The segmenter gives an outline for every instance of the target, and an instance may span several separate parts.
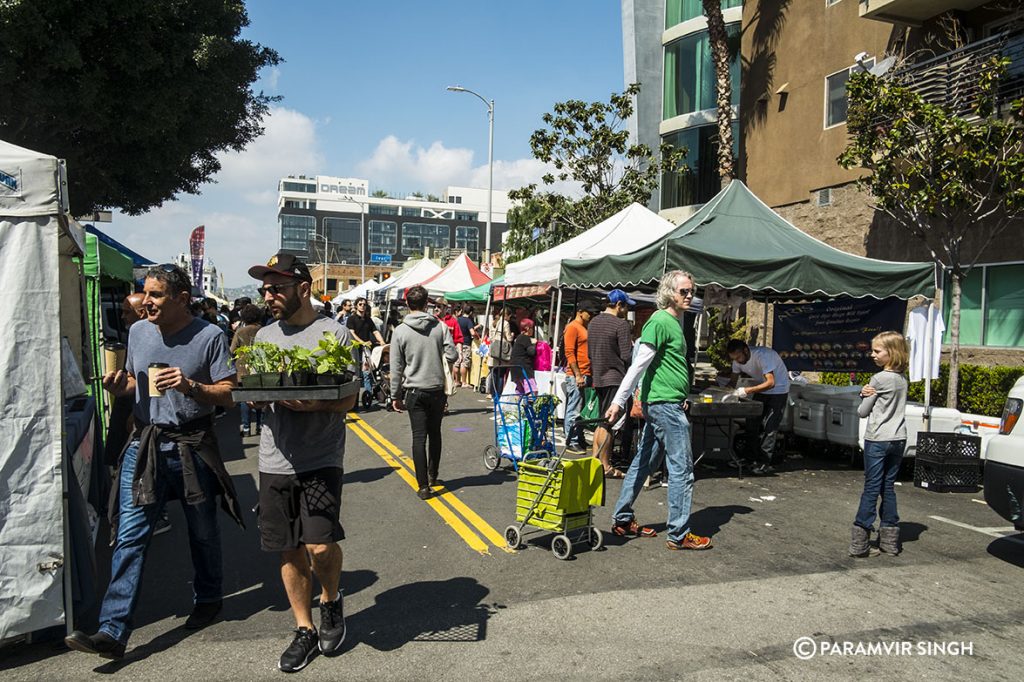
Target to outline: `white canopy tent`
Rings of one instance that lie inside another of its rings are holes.
[[[632,252],[659,239],[673,230],[677,226],[636,202],[579,235],[565,242],[536,255],[508,265],[505,271],[505,286],[536,284],[558,285],[562,260],[598,258]]]
[[[0,640],[65,623],[65,589],[69,587],[71,555],[66,542],[65,487],[76,485],[75,474],[66,472],[63,436],[64,416],[62,369],[62,337],[70,337],[67,348],[81,348],[81,302],[75,268],[70,258],[83,252],[84,236],[68,219],[64,202],[66,183],[62,163],[56,158],[0,141],[0,308],[7,318],[0,330],[0,448],[0,578]],[[40,314],[59,305],[60,315]],[[76,362],[64,354],[64,362]]]
[[[402,297],[405,289],[420,284],[429,279],[441,271],[441,267],[429,259],[424,258],[416,261],[382,284],[375,293],[391,299]]]
[[[372,293],[382,286],[382,284],[371,278],[358,285],[338,294],[331,302],[332,306],[336,307],[346,300],[353,301],[358,298],[365,297]]]
[[[436,296],[458,291],[463,291],[486,283],[491,279],[485,274],[463,253],[453,260],[440,271],[433,276],[421,282],[431,296]]]

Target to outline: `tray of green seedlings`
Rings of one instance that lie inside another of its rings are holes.
[[[240,386],[232,390],[232,399],[236,402],[271,402],[285,400],[338,400],[357,394],[360,382],[354,381],[352,350],[358,343],[344,344],[333,334],[326,332],[315,349],[301,347],[283,348],[271,343],[258,341],[250,345],[238,348],[232,356],[241,373]]]

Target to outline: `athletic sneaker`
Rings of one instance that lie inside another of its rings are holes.
[[[153,535],[159,535],[170,531],[172,527],[167,512],[163,511],[157,520],[154,528]]]
[[[750,471],[755,474],[760,475],[765,475],[770,474],[775,472],[775,468],[770,465],[765,463],[761,463],[754,466]]]
[[[331,602],[321,602],[320,607],[321,619],[319,633],[319,649],[322,653],[327,654],[337,651],[343,643],[346,633],[346,627],[343,612],[343,598],[340,590],[338,598]]]
[[[315,629],[305,628],[297,628],[292,642],[282,655],[278,664],[279,669],[285,672],[296,672],[303,669],[318,652],[318,634]]]
[[[700,536],[688,532],[681,541],[669,539],[665,542],[669,550],[705,550],[710,549],[713,545],[710,537]]]

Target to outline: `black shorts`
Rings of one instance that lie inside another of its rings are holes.
[[[279,552],[296,549],[301,545],[314,544],[329,544],[345,539],[345,534],[340,522],[340,506],[343,470],[336,467],[329,467],[296,474],[273,474],[260,472],[259,489],[259,525],[262,550],[270,552]]]
[[[620,387],[621,386],[608,386],[595,388],[598,395],[599,405],[599,413],[598,417],[603,420],[607,411],[614,402],[614,398]]]

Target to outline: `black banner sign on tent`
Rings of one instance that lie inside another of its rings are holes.
[[[875,335],[883,331],[902,331],[906,313],[906,301],[894,298],[884,299],[847,299],[834,301],[802,304],[776,304],[774,312],[772,346],[780,355],[789,370],[817,371],[870,372],[879,370],[870,357],[870,342]]]

